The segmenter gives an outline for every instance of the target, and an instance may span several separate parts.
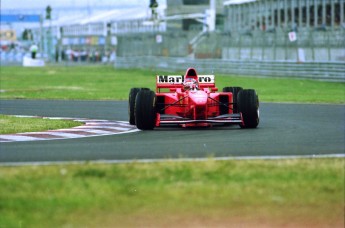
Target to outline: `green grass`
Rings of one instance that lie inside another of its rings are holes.
[[[319,159],[248,161],[216,161],[211,159],[205,162],[180,162],[136,163],[109,165],[93,164],[49,166],[0,167],[0,227],[151,227],[166,227],[233,226],[292,227],[342,227],[344,220],[344,159]]]
[[[136,163],[108,165],[95,164],[43,166],[0,167],[0,228],[9,227],[205,227],[344,227],[344,159],[317,159],[254,161],[215,161],[211,159],[206,162],[182,162]],[[67,67],[47,67],[41,68],[0,67],[0,99],[40,99],[127,100],[129,89],[133,87],[147,87],[155,89],[155,74],[183,74],[183,72],[157,72],[150,70],[122,70],[107,66]],[[238,86],[257,89],[261,101],[272,102],[326,103],[345,104],[345,83],[340,83],[298,79],[242,77],[227,75],[216,75],[216,84],[220,89],[226,86]],[[25,119],[18,119],[13,122],[8,122],[11,117],[0,116],[1,128],[14,126]],[[29,125],[31,131],[36,124],[32,118]],[[55,123],[53,128],[66,128]]]
[[[82,124],[83,123],[70,120],[55,120],[39,118],[22,117],[8,116],[4,115],[0,115],[0,134],[9,134],[23,132],[34,132],[50,130],[59,129],[70,128],[82,125]]]
[[[0,99],[63,99],[96,100],[127,100],[130,88],[135,87],[147,87],[155,90],[155,74],[182,74],[185,72],[167,72],[133,69],[129,70],[123,69],[116,69],[110,66],[56,67],[49,66],[42,68],[2,67],[1,72],[0,84],[1,88]],[[329,82],[301,79],[277,78],[263,78],[226,75],[220,75],[216,74],[216,84],[220,91],[223,87],[230,86],[240,86],[246,88],[253,88],[257,90],[261,101],[270,102],[328,103],[345,103],[345,83],[333,82]],[[210,72],[198,72],[206,74]]]

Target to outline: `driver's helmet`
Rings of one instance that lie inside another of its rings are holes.
[[[198,88],[198,82],[193,78],[185,78],[185,80],[183,84],[184,90],[197,90]]]

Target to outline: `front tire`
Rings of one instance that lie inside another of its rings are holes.
[[[156,95],[153,91],[149,90],[140,90],[137,95],[136,97],[135,104],[135,122],[138,129],[145,130],[151,130],[155,127],[156,119]]]
[[[258,126],[259,122],[259,99],[257,94],[255,90],[251,89],[247,89],[240,91],[237,98],[238,102],[238,108],[240,113],[241,111],[244,123],[245,124],[240,124],[241,128],[255,128]]]
[[[131,88],[130,93],[129,91],[128,108],[129,122],[131,125],[135,125],[135,115],[134,111],[135,107],[135,102],[137,94],[140,90],[140,88]]]
[[[239,92],[243,90],[243,88],[241,87],[224,87],[223,90],[223,92],[231,92],[233,95],[233,113],[238,113],[238,106],[237,102],[238,104],[237,96]]]

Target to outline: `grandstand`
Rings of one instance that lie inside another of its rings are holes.
[[[156,24],[152,23],[146,24],[150,19],[150,9],[130,7],[132,8],[128,8],[114,9],[82,17],[61,17],[57,20],[51,22],[47,20],[43,25],[44,30],[48,31],[50,29],[54,35],[53,35],[56,45],[55,55],[56,59],[69,60],[73,59],[77,61],[80,60],[95,59],[93,58],[74,58],[73,55],[80,57],[80,53],[86,53],[87,56],[99,55],[109,59],[111,53],[115,51],[118,47],[118,36],[144,33],[165,32],[166,30],[165,23]],[[98,60],[102,60],[102,57],[97,57]],[[68,50],[68,56],[64,53]]]
[[[344,61],[344,34],[344,0],[262,0],[258,1],[252,0],[167,0],[167,9],[160,9],[158,21],[150,21],[150,10],[141,8],[114,9],[82,17],[61,17],[56,20],[44,22],[43,26],[45,30],[51,29],[57,49],[96,49],[103,52],[116,48],[118,56],[132,56],[153,55],[173,57],[181,57],[256,60],[283,61]],[[211,23],[204,22],[209,19],[207,14],[212,10],[212,3],[215,11],[214,27]],[[41,32],[36,27],[36,40],[41,37]],[[295,39],[291,40],[292,35]]]
[[[225,13],[225,19],[224,32],[230,39],[223,39],[225,48],[223,50],[223,58],[234,59],[283,60],[287,61],[291,60],[318,61],[345,61],[344,44],[345,30],[344,13],[344,0],[316,0],[312,1],[306,0],[263,0],[261,1],[251,1],[240,4],[233,4],[232,1],[224,1]],[[303,55],[298,57],[296,49],[300,51]],[[294,35],[295,39],[289,39],[289,35]]]
[[[95,55],[105,56],[109,59],[111,53],[116,52],[117,60],[117,66],[126,65],[130,58],[136,59],[136,65],[141,56],[144,62],[139,64],[145,66],[145,57],[172,58],[182,58],[192,60],[209,59],[225,61],[256,61],[297,63],[306,62],[343,64],[345,60],[345,24],[344,17],[345,0],[167,0],[166,8],[158,8],[158,16],[154,16],[149,8],[134,8],[112,9],[80,17],[74,15],[43,22],[43,29],[36,27],[33,33],[37,41],[43,37],[43,42],[49,38],[48,34],[52,34],[56,60],[94,60]],[[71,53],[76,53],[77,58],[71,57]],[[85,53],[88,57],[81,58]],[[44,45],[45,50],[50,49]]]
[[[16,36],[16,32],[12,29],[1,29],[0,32],[0,42],[3,43],[8,43],[15,42],[17,40]]]
[[[177,70],[192,65],[197,67],[207,72],[217,71],[226,73],[273,76],[288,76],[343,80],[345,79],[345,43],[344,0],[225,0],[216,2],[216,29],[200,33],[204,28],[202,21],[185,18],[171,22],[167,20],[167,31],[162,34],[162,42],[156,43],[153,38],[155,34],[143,34],[135,36],[127,36],[119,42],[119,57],[116,66],[131,67],[135,66],[140,67],[160,68]],[[169,18],[174,14],[184,15],[189,14],[203,13],[208,7],[212,9],[212,0],[199,1],[187,0],[172,1],[167,0],[167,14]],[[221,2],[222,7],[218,7]]]

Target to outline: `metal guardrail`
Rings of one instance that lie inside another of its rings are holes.
[[[249,75],[267,77],[283,77],[306,78],[333,81],[338,81],[345,82],[345,62],[304,62],[300,63],[296,62],[280,61],[254,61],[238,60],[204,59],[173,58],[167,57],[151,57],[117,57],[115,64],[115,68],[147,68],[171,71],[180,71],[184,72],[188,67],[195,67],[199,72],[206,73],[220,73],[240,75]]]

